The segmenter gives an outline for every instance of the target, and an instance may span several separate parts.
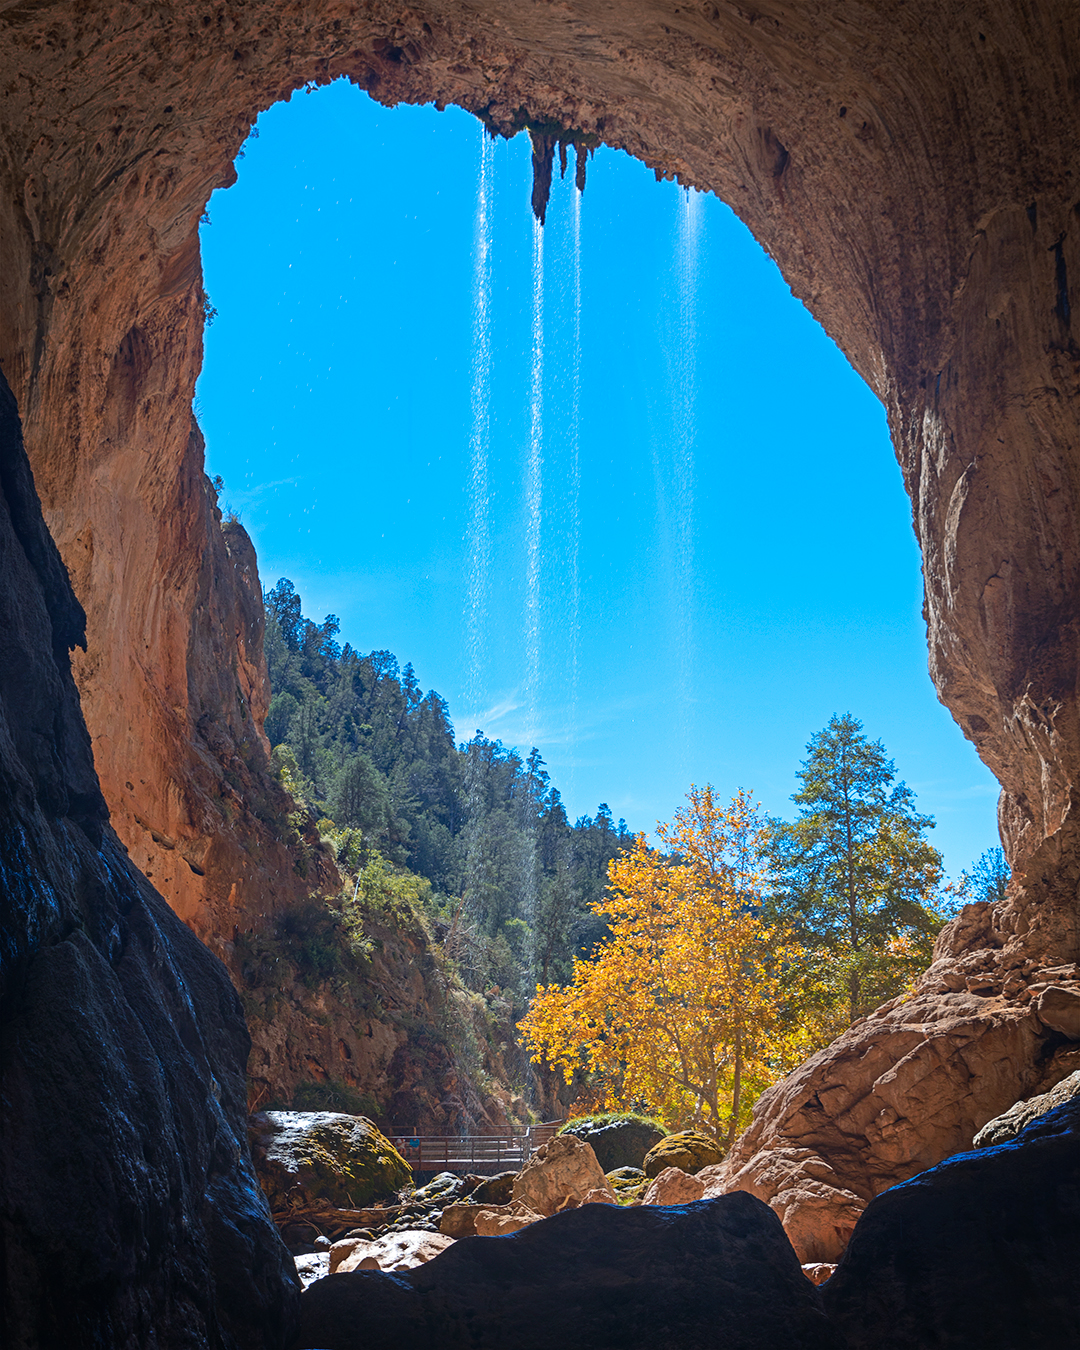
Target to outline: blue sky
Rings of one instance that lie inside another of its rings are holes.
[[[202,233],[206,289],[216,309],[195,404],[206,436],[208,471],[225,479],[222,503],[236,510],[254,539],[264,586],[290,576],[310,617],[339,614],[342,638],[362,650],[387,648],[448,700],[460,741],[478,728],[513,745],[538,745],[573,817],[606,802],[635,829],[672,816],[691,782],[752,789],[771,813],[787,814],[807,739],[839,711],[859,717],[939,824],[933,838],[953,875],[996,843],[996,784],[937,700],[927,674],[918,552],[882,409],[734,215],[713,197],[687,194],[621,153],[598,149],[579,203],[571,179],[556,180],[542,242],[542,324],[535,323],[536,262],[527,137],[488,145],[487,367],[477,349],[477,208],[483,139],[477,120],[457,109],[384,108],[342,81],[264,113],[230,190],[214,194]],[[476,572],[476,538],[491,541],[487,575]],[[489,435],[477,450],[477,408],[487,410]],[[486,464],[488,494],[477,495],[476,463]]]

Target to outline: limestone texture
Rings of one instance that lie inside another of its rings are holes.
[[[465,1238],[420,1268],[391,1275],[373,1272],[338,1274],[314,1284],[303,1294],[300,1350],[426,1350],[459,1345],[481,1350],[547,1350],[554,1345],[577,1348],[605,1346],[629,1350],[765,1350],[842,1350],[843,1342],[823,1316],[819,1293],[804,1275],[774,1213],[751,1196],[737,1194],[681,1207],[624,1209],[604,1204],[590,1205],[534,1223],[510,1236]]]
[[[329,1273],[347,1273],[351,1271],[371,1269],[393,1271],[413,1269],[438,1255],[453,1243],[454,1239],[440,1234],[426,1231],[404,1231],[370,1241],[354,1240],[351,1244],[337,1243],[331,1250]],[[333,1257],[336,1250],[349,1244],[352,1250],[342,1253],[336,1265]]]
[[[89,0],[77,6],[21,0],[0,7],[0,365],[15,395],[45,516],[86,612],[88,647],[75,663],[98,772],[122,842],[191,926],[219,948],[295,899],[295,856],[279,849],[259,727],[265,701],[248,552],[216,511],[191,410],[205,312],[196,226],[212,189],[233,181],[232,160],[258,112],[303,86],[345,75],[383,102],[458,103],[507,133],[530,120],[546,136],[554,125],[628,150],[662,174],[716,192],[740,215],[885,406],[922,553],[931,672],[941,698],[1003,786],[998,816],[1015,881],[1002,905],[971,906],[947,929],[916,995],[862,1023],[764,1098],[727,1165],[730,1185],[769,1198],[807,1259],[835,1260],[861,1210],[886,1188],[969,1146],[977,1129],[1019,1099],[1048,1089],[1074,1070],[1080,883],[1080,538],[1080,351],[1072,327],[1080,265],[1075,149],[1079,136],[1080,19],[1071,0],[1017,6],[1002,0],[869,0],[855,7],[803,0],[517,3],[513,0],[384,0],[285,6],[266,0],[226,7]],[[23,749],[34,773],[86,775],[45,731]],[[31,891],[48,869],[23,858],[15,831],[0,860]],[[13,944],[38,943],[40,927],[20,909]],[[311,1058],[329,1077],[328,1045]],[[14,629],[4,664],[17,667]]]
[[[378,1200],[392,1198],[398,1190],[411,1183],[412,1173],[408,1164],[372,1122],[363,1117],[331,1112],[302,1113],[269,1111],[255,1114],[250,1121],[251,1151],[257,1173],[275,1216],[321,1204],[331,1208],[355,1210]]]
[[[21,440],[14,399],[0,374],[0,981],[0,1081],[0,1242],[4,1292],[0,1304],[0,1341],[7,1350],[86,1349],[110,1346],[284,1347],[291,1334],[299,1298],[295,1271],[275,1232],[246,1151],[244,1065],[249,1046],[239,1003],[222,964],[197,941],[129,860],[108,823],[69,666],[69,649],[83,641],[83,616],[44,524]]]
[[[978,1129],[1021,1097],[1048,1088],[1080,1064],[1080,1057],[1062,1037],[1048,1045],[1042,1026],[1023,1001],[951,991],[936,985],[934,966],[914,999],[877,1011],[763,1095],[750,1126],[718,1169],[711,1169],[706,1195],[743,1188],[776,1208],[802,1262],[837,1262],[864,1208],[875,1197],[910,1175],[970,1146]]]
[[[512,1201],[545,1216],[553,1214],[569,1202],[581,1203],[590,1192],[599,1191],[614,1201],[615,1195],[602,1170],[590,1145],[583,1141],[567,1135],[556,1135],[534,1153],[514,1180],[512,1187]]]
[[[705,1193],[705,1184],[696,1176],[683,1171],[676,1167],[667,1167],[651,1180],[642,1197],[642,1203],[646,1205],[675,1205],[688,1203],[702,1199]]]

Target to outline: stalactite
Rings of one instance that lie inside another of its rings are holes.
[[[531,201],[533,213],[542,226],[545,222],[546,214],[551,188],[554,152],[558,140],[557,136],[529,128],[529,134],[532,146],[533,183]]]

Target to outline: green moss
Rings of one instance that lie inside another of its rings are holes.
[[[253,1157],[273,1209],[279,1212],[320,1201],[336,1208],[358,1208],[389,1197],[412,1182],[411,1168],[371,1121],[337,1113],[268,1112],[253,1118]]]
[[[668,1167],[675,1167],[690,1174],[695,1174],[705,1167],[721,1162],[725,1152],[712,1137],[695,1131],[687,1131],[667,1136],[652,1148],[641,1163],[648,1177],[654,1178]]]

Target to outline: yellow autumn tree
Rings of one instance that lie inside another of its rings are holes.
[[[610,1109],[646,1106],[670,1124],[704,1129],[729,1145],[761,1092],[801,1056],[799,1021],[787,991],[793,983],[784,976],[799,964],[799,950],[784,946],[760,916],[765,829],[751,796],[741,791],[723,807],[708,786],[692,790],[673,823],[656,828],[665,852],[649,848],[643,835],[609,866],[608,894],[592,908],[608,922],[609,934],[588,960],[576,960],[570,985],[539,987],[520,1029],[534,1060],[562,1070],[568,1083],[582,1069],[595,1087],[594,1104]]]

